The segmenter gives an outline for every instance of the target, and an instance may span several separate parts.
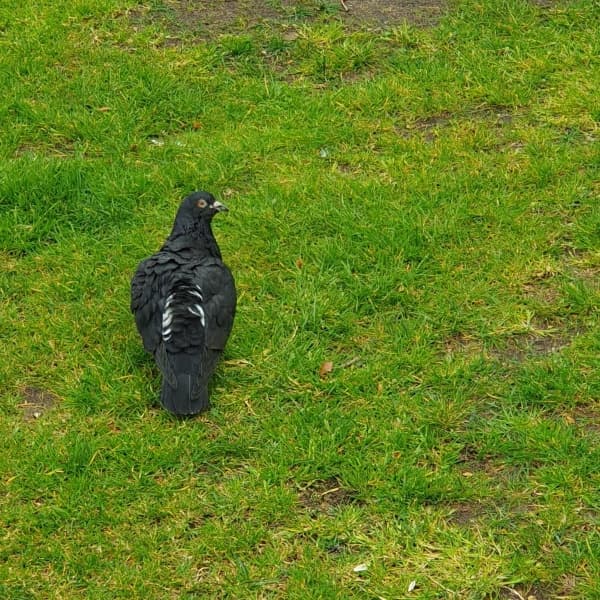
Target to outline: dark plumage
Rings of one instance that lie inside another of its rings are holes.
[[[208,382],[224,349],[233,324],[236,305],[236,292],[232,274],[222,261],[220,251],[211,229],[211,220],[216,213],[228,209],[207,192],[195,192],[184,199],[177,213],[171,234],[158,253],[140,262],[131,284],[131,307],[145,349],[152,354],[163,376],[161,402],[164,408],[177,415],[192,415],[207,409],[209,405]]]

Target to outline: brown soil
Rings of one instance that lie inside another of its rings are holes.
[[[340,20],[347,29],[388,29],[405,23],[423,27],[436,25],[446,8],[446,0],[355,0],[330,0],[326,2],[314,0],[281,0],[274,2],[263,0],[165,0],[161,9],[133,9],[129,14],[135,24],[145,25],[149,22],[160,22],[174,35],[186,31],[205,39],[214,38],[227,33],[238,33],[262,23],[281,25],[294,25],[331,18]]]
[[[464,502],[457,502],[451,505],[450,504],[451,512],[448,521],[452,524],[460,526],[466,526],[472,523],[481,517],[486,513],[485,507],[479,503],[462,501]]]
[[[549,586],[542,584],[535,584],[529,585],[525,584],[521,584],[513,587],[506,586],[501,589],[499,597],[503,600],[549,600],[552,598],[556,598]]]
[[[53,393],[39,388],[28,386],[21,391],[23,402],[19,405],[23,412],[23,416],[25,420],[30,420],[37,419],[56,404],[58,399]]]
[[[477,473],[484,473],[489,476],[496,478],[504,469],[503,465],[495,463],[492,457],[488,456],[480,457],[475,448],[467,444],[460,452],[459,459],[457,466],[465,476],[472,476]]]
[[[400,124],[396,125],[396,133],[401,137],[406,139],[419,136],[426,142],[431,142],[437,139],[440,134],[444,129],[454,124],[459,123],[463,126],[476,123],[484,124],[490,129],[496,130],[511,124],[518,115],[510,107],[492,104],[487,106],[483,106],[463,112],[455,113],[447,111],[421,118],[409,123]]]
[[[340,506],[359,503],[355,497],[353,491],[343,487],[339,481],[335,478],[331,478],[326,480],[314,482],[302,490],[299,495],[299,502],[305,508],[312,511],[325,512]]]
[[[496,349],[491,353],[493,357],[510,362],[521,362],[531,357],[539,357],[556,353],[569,346],[573,340],[581,331],[575,325],[558,323],[555,324],[543,321],[535,326],[536,331],[530,333],[514,334],[506,339],[504,347]]]
[[[462,332],[458,332],[447,338],[444,342],[445,351],[447,355],[451,355],[462,354],[474,357],[484,354],[484,349],[481,341]]]
[[[438,22],[445,8],[445,2],[438,0],[404,0],[400,3],[396,0],[348,0],[344,3],[349,10],[340,12],[341,18],[346,22],[354,25],[367,24],[381,28],[386,28],[403,23],[407,23],[422,26],[433,26]]]

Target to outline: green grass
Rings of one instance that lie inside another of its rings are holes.
[[[201,40],[183,28],[175,45],[158,1],[135,20],[133,0],[46,0],[18,3],[0,0],[0,259],[0,515],[0,595],[4,598],[319,598],[600,599],[600,186],[600,5],[590,0],[556,2],[550,9],[520,0],[458,0],[436,28],[344,33],[332,8],[315,20],[292,21],[298,36],[275,24]],[[232,208],[215,223],[216,236],[239,285],[239,310],[233,334],[213,388],[213,410],[196,420],[176,421],[157,406],[159,375],[141,347],[128,307],[129,280],[139,260],[157,249],[168,232],[181,196],[195,188],[209,189]],[[333,372],[319,377],[323,362],[333,361]]]

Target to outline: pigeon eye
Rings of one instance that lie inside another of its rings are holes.
[[[207,204],[206,200],[202,199],[201,199],[197,201],[196,206],[201,209],[206,208]]]

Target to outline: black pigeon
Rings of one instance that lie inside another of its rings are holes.
[[[209,408],[208,382],[224,349],[232,328],[236,305],[236,290],[231,272],[222,261],[220,251],[211,229],[211,222],[214,214],[228,209],[209,193],[200,191],[186,197],[179,208],[171,233],[160,251],[140,263],[131,283],[131,307],[145,349],[152,354],[163,376],[161,403],[169,411],[177,415],[193,415]]]

